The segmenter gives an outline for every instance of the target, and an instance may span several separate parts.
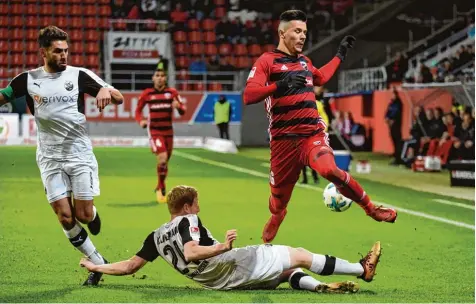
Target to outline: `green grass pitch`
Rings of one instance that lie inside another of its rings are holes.
[[[348,302],[475,302],[475,238],[474,229],[454,225],[406,213],[400,213],[396,224],[378,223],[365,216],[362,210],[356,205],[341,214],[328,211],[322,201],[322,190],[311,187],[297,187],[290,202],[288,215],[274,243],[302,247],[317,253],[330,254],[356,262],[376,240],[382,241],[383,253],[374,281],[370,283],[360,282],[361,291],[352,295],[325,295],[292,290],[285,283],[276,291],[235,291],[221,292],[205,290],[192,281],[182,276],[161,260],[149,264],[133,277],[119,277],[105,276],[99,287],[85,288],[80,286],[88,274],[78,265],[81,254],[70,245],[45,197],[35,160],[35,148],[1,147],[0,155],[0,302]],[[172,158],[169,168],[168,187],[179,184],[186,184],[196,186],[200,193],[201,219],[218,240],[222,240],[227,229],[238,228],[236,247],[260,243],[261,230],[268,217],[268,182],[265,177],[268,171],[262,160],[241,154],[237,155],[219,154],[202,150],[179,150]],[[103,224],[101,234],[91,237],[99,251],[112,262],[128,258],[137,253],[146,235],[169,219],[166,206],[155,204],[153,189],[156,182],[155,159],[146,148],[96,148],[101,184],[101,195],[96,202]],[[436,195],[360,178],[361,183],[374,200],[428,215],[474,226],[474,209],[436,203],[433,199],[444,199],[474,207],[474,202]],[[321,277],[322,282],[355,278],[337,277]]]

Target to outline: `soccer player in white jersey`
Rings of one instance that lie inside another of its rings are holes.
[[[40,30],[38,39],[41,55],[44,61],[44,66],[18,74],[6,88],[0,90],[0,106],[17,98],[25,97],[30,111],[34,116],[38,130],[38,141],[36,158],[47,197],[69,241],[95,264],[102,264],[106,262],[96,249],[86,231],[80,223],[87,224],[90,232],[96,236],[100,231],[100,219],[93,202],[93,197],[99,195],[98,166],[86,128],[86,119],[84,113],[84,93],[96,97],[98,107],[100,111],[110,103],[121,104],[123,100],[121,93],[106,83],[92,72],[84,68],[67,65],[68,53],[68,34],[55,26],[49,26]],[[102,275],[101,273],[91,273],[83,285],[97,285]]]
[[[197,191],[191,186],[177,186],[167,194],[167,203],[171,217],[170,221],[148,235],[138,253],[128,260],[111,264],[97,265],[86,258],[81,259],[80,265],[93,272],[100,272],[111,275],[127,275],[135,273],[147,263],[153,261],[160,256],[180,273],[209,289],[223,290],[238,289],[273,289],[287,280],[292,288],[319,292],[340,293],[356,292],[359,288],[358,284],[350,281],[331,283],[324,283],[304,273],[302,267],[318,275],[352,275],[369,282],[373,279],[381,252],[380,243],[376,242],[368,254],[357,263],[351,263],[345,260],[328,255],[314,254],[302,248],[294,248],[286,246],[266,244],[236,248],[231,248],[237,237],[236,230],[227,230],[224,243],[219,243],[203,225],[197,215],[200,210]]]

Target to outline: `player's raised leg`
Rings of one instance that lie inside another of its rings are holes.
[[[354,263],[332,256],[313,253],[303,248],[296,248],[288,247],[290,258],[290,268],[292,272],[289,276],[288,280],[292,288],[297,289],[304,289],[319,292],[342,293],[355,292],[359,290],[359,286],[355,282],[349,281],[330,283],[324,283],[319,281],[303,272],[300,268],[305,268],[316,274],[324,276],[337,275],[349,275],[358,277],[367,282],[371,282],[375,275],[375,271],[378,264],[381,253],[381,249],[380,242],[376,242],[366,256],[358,262]],[[282,273],[285,275],[290,272],[289,271]]]
[[[397,217],[397,212],[393,209],[380,206],[376,206],[371,202],[369,197],[358,182],[353,179],[349,173],[342,170],[336,166],[332,149],[327,145],[327,134],[323,133],[309,139],[306,147],[307,151],[307,161],[310,167],[323,177],[336,185],[337,189],[345,196],[354,201],[363,208],[367,215],[378,221],[394,223]]]

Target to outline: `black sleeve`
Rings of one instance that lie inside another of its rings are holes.
[[[147,236],[147,237],[144,242],[142,247],[139,252],[136,253],[136,256],[138,256],[149,262],[152,262],[160,255],[155,244],[154,239],[154,231]]]
[[[99,90],[104,87],[89,75],[89,74],[82,70],[79,71],[79,75],[78,84],[80,93],[86,93],[91,96],[96,97],[99,91]]]
[[[28,74],[27,72],[23,72],[13,79],[10,84],[13,90],[15,98],[19,98],[24,96],[28,94],[27,89],[27,84]]]
[[[193,240],[190,234],[190,224],[189,220],[185,217],[184,217],[179,224],[178,228],[182,239],[182,244],[184,245],[189,242]]]

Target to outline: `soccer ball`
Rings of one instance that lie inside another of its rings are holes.
[[[333,183],[329,183],[325,188],[323,193],[323,197],[324,203],[331,211],[340,212],[344,211],[350,208],[352,204],[352,200],[346,197],[341,194]]]

